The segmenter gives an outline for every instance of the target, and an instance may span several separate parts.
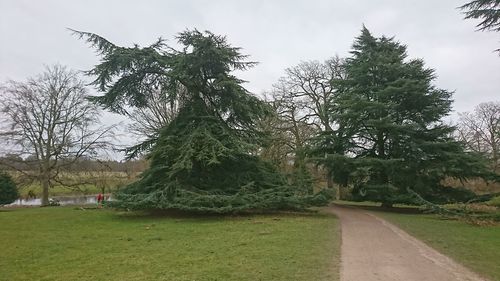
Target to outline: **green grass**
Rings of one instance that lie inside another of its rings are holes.
[[[458,262],[483,275],[495,280],[500,280],[500,226],[475,226],[462,221],[452,220],[446,220],[434,215],[420,214],[403,214],[383,212],[376,213],[414,236],[420,239],[440,252],[451,257]]]
[[[189,218],[185,217],[161,217],[142,214],[124,213],[104,209],[82,210],[66,207],[35,208],[0,210],[0,235],[2,243],[0,254],[0,280],[173,280],[177,281],[190,280],[338,280],[339,244],[340,237],[336,218],[327,214],[291,214],[230,217]]]

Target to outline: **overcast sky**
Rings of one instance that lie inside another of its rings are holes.
[[[87,70],[97,63],[97,56],[85,43],[71,35],[66,28],[70,28],[96,33],[119,45],[128,46],[132,44],[147,45],[160,36],[172,41],[175,34],[185,29],[195,28],[225,35],[231,44],[242,47],[259,65],[239,76],[248,81],[247,88],[257,94],[269,89],[283,73],[284,69],[305,60],[324,60],[335,55],[347,56],[354,38],[359,35],[363,23],[376,36],[394,36],[399,41],[407,45],[410,58],[423,58],[428,67],[434,68],[438,76],[436,83],[439,87],[455,91],[455,110],[459,112],[472,110],[479,102],[500,100],[500,56],[492,51],[500,47],[500,33],[475,31],[475,21],[463,20],[463,16],[457,8],[466,1],[436,0],[403,1],[399,0],[377,0],[274,1],[270,0],[212,1],[128,1],[80,0],[64,1],[34,0],[30,1],[12,0],[0,0],[0,82],[8,79],[21,80],[41,72],[44,64],[59,63],[78,70]]]

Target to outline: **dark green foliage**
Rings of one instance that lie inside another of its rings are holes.
[[[354,168],[353,164],[350,158],[344,156],[347,150],[348,139],[345,134],[345,131],[340,127],[332,132],[322,132],[313,138],[308,152],[312,159],[311,160],[319,165],[326,167],[329,172],[329,176],[334,182],[343,187],[346,187],[349,183],[350,174]],[[334,113],[333,108],[331,114],[338,118],[338,114]],[[335,109],[337,112],[338,108]]]
[[[124,113],[127,106],[138,107],[147,106],[152,91],[163,91],[166,99],[179,106],[178,115],[161,130],[157,140],[149,140],[148,147],[152,147],[150,155],[150,168],[142,174],[142,178],[116,195],[117,201],[111,202],[114,206],[138,209],[172,209],[188,211],[225,213],[253,209],[302,209],[308,206],[326,204],[330,198],[327,192],[314,195],[300,196],[271,165],[254,155],[265,141],[265,135],[256,129],[256,123],[267,115],[270,111],[266,104],[248,92],[242,85],[243,81],[230,74],[235,70],[244,70],[256,63],[245,61],[246,57],[236,48],[230,46],[223,37],[207,32],[203,33],[195,30],[179,33],[178,42],[184,47],[180,51],[169,48],[160,40],[147,48],[126,48],[118,47],[93,34],[77,32],[99,50],[103,61],[88,73],[97,77],[94,83],[105,94],[93,99],[112,111]]]
[[[297,166],[293,171],[290,176],[292,181],[292,185],[296,187],[299,193],[304,194],[313,194],[314,180],[306,165],[304,163],[303,165]]]
[[[481,21],[475,26],[481,31],[493,31],[500,32],[500,0],[475,0],[458,7],[465,12],[465,19],[478,19]],[[496,51],[500,54],[500,49],[496,49]]]
[[[14,182],[11,177],[7,174],[3,172],[0,172],[0,205],[9,204],[13,202],[20,197],[16,186]]]
[[[500,0],[474,0],[459,7],[464,11],[466,19],[479,19],[482,21],[476,26],[482,31],[488,31],[486,30],[495,31],[500,31]]]
[[[355,199],[379,201],[389,205],[396,203],[413,203],[415,198],[408,190],[413,190],[424,198],[436,202],[446,202],[453,201],[441,183],[447,177],[462,179],[487,176],[485,163],[478,156],[464,152],[463,146],[451,137],[454,128],[442,122],[442,118],[451,111],[452,93],[435,87],[431,84],[435,77],[433,69],[425,68],[422,60],[407,60],[406,47],[391,38],[374,38],[367,29],[363,28],[362,33],[356,40],[353,46],[352,57],[346,60],[347,79],[340,81],[334,81],[339,89],[335,107],[331,109],[339,128],[327,144],[319,142],[318,149],[327,152],[321,162],[332,169],[334,178],[341,185],[353,185],[353,195]],[[328,140],[326,135],[319,140]]]
[[[293,169],[290,175],[292,185],[296,187],[299,193],[311,195],[314,191],[314,180],[307,166],[307,162],[305,158],[305,152],[303,149],[297,151],[294,161]]]

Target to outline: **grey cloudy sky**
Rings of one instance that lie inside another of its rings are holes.
[[[247,88],[257,94],[268,89],[283,74],[283,70],[304,60],[324,60],[334,55],[347,56],[354,38],[359,34],[363,23],[377,36],[395,36],[397,40],[407,45],[410,57],[423,58],[427,65],[435,69],[438,76],[436,83],[439,87],[455,91],[455,111],[469,111],[480,102],[500,100],[500,56],[492,51],[500,46],[500,33],[474,31],[476,22],[462,19],[463,15],[455,8],[467,1],[439,0],[346,0],[274,1],[268,0],[222,1],[123,1],[83,0],[62,1],[50,0],[28,1],[0,0],[0,82],[9,79],[20,80],[41,72],[44,64],[60,63],[79,70],[87,70],[98,61],[95,53],[82,41],[78,40],[67,31],[66,27],[96,33],[119,45],[148,44],[160,36],[172,41],[175,34],[187,28],[196,28],[226,35],[233,45],[243,47],[245,53],[250,54],[252,59],[261,63],[256,67],[240,76],[249,81]]]

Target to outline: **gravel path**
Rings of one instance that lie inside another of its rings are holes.
[[[347,207],[336,206],[331,209],[340,218],[342,235],[341,258],[341,281],[370,281],[374,280],[423,281],[427,280],[438,281],[473,281],[486,280],[445,256],[393,225],[364,210]]]

